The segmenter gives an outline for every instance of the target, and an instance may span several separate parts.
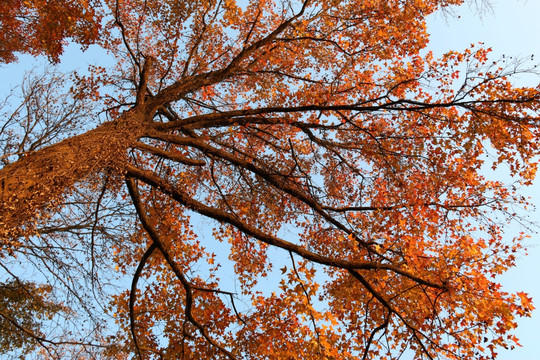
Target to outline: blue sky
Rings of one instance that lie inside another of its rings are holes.
[[[540,61],[540,0],[493,0],[492,11],[479,16],[466,6],[456,10],[456,16],[445,17],[440,15],[434,16],[430,19],[429,30],[432,35],[431,49],[438,55],[450,50],[461,50],[473,43],[483,42],[485,46],[494,48],[493,56],[497,58],[501,55],[530,58],[532,54]],[[529,247],[528,255],[520,258],[515,269],[504,275],[501,280],[507,291],[525,291],[532,295],[539,309],[540,306],[540,238],[540,234],[532,234],[532,238],[528,241]],[[521,319],[516,333],[521,340],[523,347],[510,351],[501,352],[499,360],[540,360],[540,310],[533,312],[533,318]],[[25,71],[40,62],[27,56],[21,56],[22,63],[0,67],[0,76],[3,80],[0,86],[0,93],[19,82]],[[82,58],[79,51],[68,51],[62,59],[62,70],[76,69],[83,70],[91,63],[99,63],[103,55],[98,52],[86,53]],[[535,185],[525,190],[533,202],[540,209],[540,177]],[[538,82],[539,76],[522,77],[518,80],[530,86]],[[529,214],[532,220],[540,219],[540,210]],[[521,230],[516,227],[508,229],[509,234]],[[499,176],[499,174],[490,174],[490,176]]]

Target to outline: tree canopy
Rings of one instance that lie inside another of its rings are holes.
[[[82,45],[87,46],[94,42],[98,36],[100,25],[100,13],[96,11],[99,7],[99,2],[95,0],[3,0],[0,6],[0,24],[2,28],[0,35],[0,62],[12,62],[16,60],[16,53],[27,53],[35,55],[42,54],[48,56],[52,61],[57,62],[68,39],[72,39]]]
[[[520,220],[515,208],[529,205],[514,185],[482,176],[482,169],[505,167],[520,186],[533,182],[539,153],[540,87],[514,87],[511,77],[524,72],[535,74],[534,64],[490,57],[490,49],[478,45],[437,58],[430,52],[426,16],[464,2],[460,0],[385,0],[179,1],[175,0],[25,1],[9,0],[1,12],[0,22],[14,31],[0,34],[0,61],[12,62],[17,53],[43,54],[57,62],[68,38],[85,46],[94,43],[115,58],[115,65],[91,64],[87,73],[60,74],[52,72],[27,78],[14,99],[4,103],[0,139],[3,166],[0,170],[0,324],[4,324],[0,351],[18,356],[10,347],[21,346],[20,354],[41,358],[182,359],[399,359],[494,359],[500,349],[519,344],[512,332],[518,317],[529,315],[534,306],[526,293],[506,293],[496,278],[514,265],[525,233],[510,239],[503,234],[506,224]]]

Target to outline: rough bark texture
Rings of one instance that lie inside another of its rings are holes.
[[[98,173],[107,169],[115,173],[122,173],[127,159],[127,148],[144,133],[144,123],[142,114],[132,110],[124,114],[116,121],[106,123],[94,129],[80,135],[69,138],[30,154],[0,170],[0,243],[4,245],[14,241],[21,236],[32,232],[32,224],[42,216],[46,216],[46,209],[54,206],[77,182],[85,179],[91,174]]]

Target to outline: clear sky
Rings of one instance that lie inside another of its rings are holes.
[[[461,50],[473,43],[483,42],[486,47],[493,47],[495,59],[501,55],[530,58],[533,53],[540,63],[540,0],[492,0],[492,9],[480,16],[466,6],[457,10],[454,16],[444,17],[440,15],[432,17],[430,21],[429,30],[432,35],[431,49],[438,55],[450,50]],[[540,309],[540,234],[532,234],[532,238],[528,241],[529,247],[528,255],[520,258],[516,268],[500,278],[507,291],[524,291],[534,296],[536,306]],[[536,310],[531,318],[520,320],[516,333],[521,340],[523,347],[501,353],[499,360],[540,360],[540,310]],[[18,83],[27,69],[38,62],[27,56],[22,56],[23,63],[0,67],[0,94],[10,86]],[[62,69],[69,70],[76,69],[83,70],[91,63],[103,56],[98,52],[82,55],[76,51],[67,51],[62,60]],[[540,224],[540,178],[526,191],[531,196],[531,200],[539,209],[529,214],[532,220]],[[528,85],[533,85],[540,77],[521,77],[519,79]],[[512,228],[509,233],[515,232],[520,229]],[[479,4],[484,0],[476,0]]]
[[[493,56],[497,58],[502,55],[529,58],[534,54],[536,61],[540,61],[540,0],[493,0],[491,12],[486,12],[480,17],[472,12],[470,8],[464,7],[456,11],[457,17],[448,17],[436,16],[431,18],[429,29],[432,35],[432,42],[430,47],[439,54],[443,53],[449,50],[461,50],[473,43],[483,42],[484,46],[493,48]],[[521,319],[516,333],[523,347],[510,351],[500,352],[499,360],[540,360],[540,234],[532,234],[532,238],[528,241],[529,247],[528,255],[520,258],[517,263],[517,267],[503,276],[501,280],[507,291],[524,291],[532,295],[537,309],[533,314],[532,318]],[[532,220],[540,225],[540,175],[535,185],[525,190],[538,209],[529,214]],[[538,85],[540,76],[522,77],[518,80],[527,85]],[[511,228],[508,233],[519,231],[519,229]]]

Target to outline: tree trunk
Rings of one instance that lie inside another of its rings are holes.
[[[0,245],[5,246],[14,245],[19,237],[32,234],[33,226],[40,217],[46,215],[76,183],[102,171],[107,170],[114,174],[122,174],[127,160],[127,150],[132,142],[141,137],[145,130],[143,114],[132,110],[125,113],[116,121],[106,123],[85,133],[67,139],[34,152],[7,166],[0,170]]]

